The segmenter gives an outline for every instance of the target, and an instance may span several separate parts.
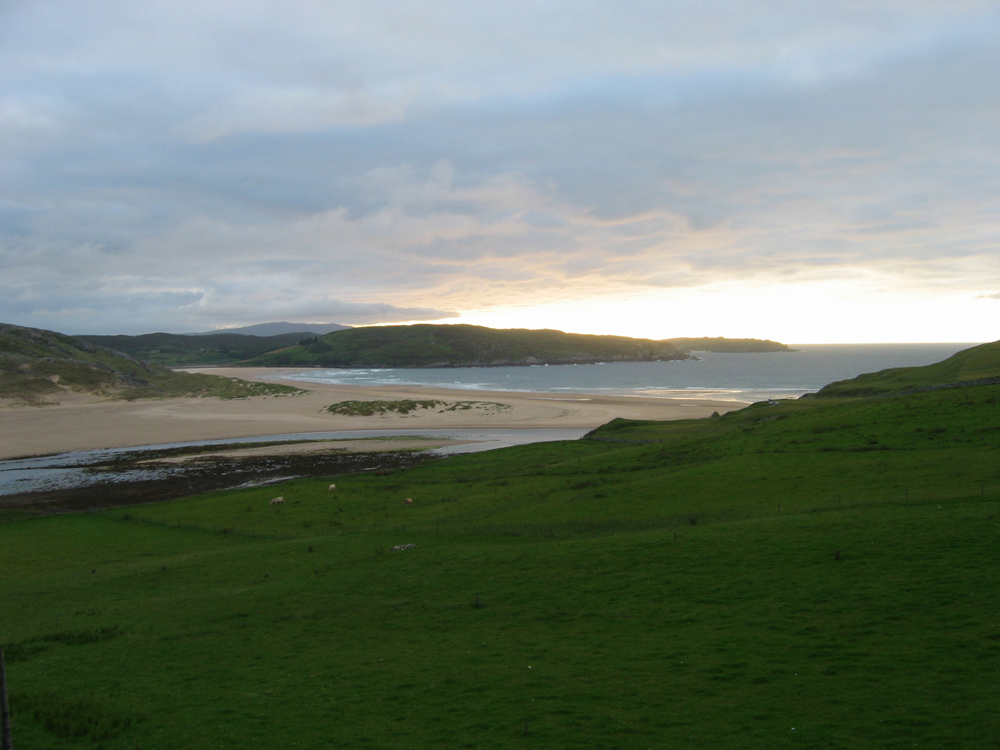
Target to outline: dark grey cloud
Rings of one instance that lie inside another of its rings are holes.
[[[993,2],[912,0],[754,3],[744,0],[601,3],[539,3],[400,2],[391,14],[360,2],[32,2],[0,4],[0,320],[65,329],[109,331],[126,319],[135,328],[188,330],[292,318],[357,323],[444,317],[458,311],[615,291],[616,295],[751,280],[755,283],[826,281],[872,275],[907,290],[947,288],[971,298],[1000,285],[996,209],[1000,188],[1000,63],[1000,10]]]
[[[39,295],[30,289],[13,289],[5,303],[11,319],[30,319],[34,326],[72,334],[109,333],[137,334],[168,329],[173,332],[201,330],[218,320],[231,321],[231,325],[250,324],[256,321],[290,317],[302,322],[335,320],[354,325],[455,318],[456,312],[425,307],[403,307],[382,303],[345,302],[335,298],[288,296],[278,301],[238,286],[205,292],[199,291],[162,292],[151,289],[114,289],[74,291],[68,288],[58,295]]]

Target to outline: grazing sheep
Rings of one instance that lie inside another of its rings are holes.
[[[332,491],[336,490],[336,485],[334,484],[330,484],[327,490],[332,492]]]
[[[412,498],[406,498],[405,500],[405,504],[407,508],[412,507],[413,503],[413,502]]]
[[[284,497],[282,496],[272,498],[269,503],[270,506],[283,505],[284,503]]]

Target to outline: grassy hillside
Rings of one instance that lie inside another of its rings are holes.
[[[25,403],[43,403],[58,399],[60,392],[82,392],[127,399],[192,395],[236,398],[258,395],[297,392],[293,387],[255,383],[234,379],[172,371],[134,359],[124,354],[53,332],[4,324],[0,324],[0,398]]]
[[[1000,674],[1000,434],[996,423],[1000,385],[986,385],[873,400],[813,399],[757,405],[716,419],[666,423],[614,421],[583,441],[527,446],[430,462],[403,472],[341,476],[330,493],[327,479],[210,494],[157,505],[0,523],[1,640],[7,653],[16,746],[39,748],[201,748],[231,746],[382,748],[821,748],[998,747]]]
[[[879,372],[862,374],[855,378],[829,384],[815,395],[824,397],[865,396],[879,395],[915,389],[934,387],[1000,378],[1000,341],[980,345],[957,353],[944,361],[925,366],[887,369]]]
[[[75,338],[85,342],[119,351],[146,362],[172,367],[202,365],[228,365],[252,358],[273,350],[289,347],[314,338],[312,334],[300,332],[266,336],[249,335],[234,333],[222,333],[187,335],[156,333],[133,336],[120,335],[112,336],[84,335]]]
[[[171,367],[205,365],[262,364],[344,366],[368,366],[375,365],[403,367],[462,364],[484,364],[540,362],[586,362],[622,359],[675,359],[690,351],[735,352],[767,352],[790,351],[787,346],[773,341],[752,339],[696,338],[672,339],[660,342],[622,337],[586,336],[553,331],[502,331],[471,326],[434,326],[424,325],[351,329],[351,338],[323,339],[309,332],[295,332],[269,336],[226,333],[188,335],[157,333],[134,336],[78,336],[79,340],[125,353],[136,359]]]
[[[306,346],[297,346],[263,355],[246,364],[274,366],[380,367],[420,367],[587,363],[601,361],[646,361],[684,359],[688,356],[670,343],[624,337],[571,334],[552,330],[496,329],[467,325],[414,325],[359,328],[333,332],[318,338]]]

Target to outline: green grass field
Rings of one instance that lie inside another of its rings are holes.
[[[8,517],[0,526],[0,639],[7,655],[16,748],[464,748],[1000,748],[1000,386],[978,386],[878,399],[810,399],[752,407],[717,419],[671,423],[613,422],[581,442],[543,444],[444,459],[386,475],[338,476],[334,493],[325,479],[204,495],[162,504],[44,518]]]

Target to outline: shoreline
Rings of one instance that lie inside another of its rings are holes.
[[[700,398],[694,399],[624,395],[583,394],[573,395],[518,391],[494,391],[399,385],[376,386],[336,385],[290,380],[287,376],[304,368],[255,368],[201,367],[184,370],[262,382],[278,382],[303,388],[303,393],[287,396],[264,396],[230,401],[208,398],[177,398],[157,400],[117,401],[75,394],[63,397],[61,403],[43,406],[0,406],[0,460],[86,450],[205,440],[219,440],[272,435],[349,430],[486,429],[592,429],[615,418],[666,420],[700,418],[741,408],[747,402]],[[325,411],[327,406],[344,401],[370,401],[435,400],[448,403],[478,402],[482,405],[457,410],[419,409],[409,414],[335,415]]]

